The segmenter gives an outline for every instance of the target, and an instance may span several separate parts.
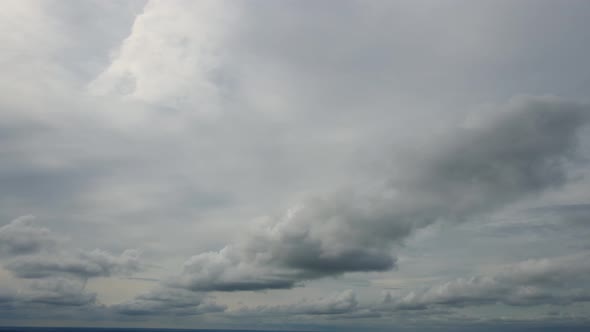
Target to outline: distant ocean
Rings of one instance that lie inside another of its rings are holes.
[[[404,332],[590,332],[590,326],[546,326],[526,327],[522,326],[518,327],[502,326],[473,326],[471,327],[447,328],[429,328],[425,329],[421,328],[399,329],[371,330],[361,329],[357,330],[344,328],[345,329],[333,328],[324,331],[353,332],[367,331]],[[0,327],[0,332],[304,332],[301,330],[272,330],[266,329],[262,330],[242,329],[180,329],[158,328],[124,328],[94,327],[90,328],[78,327]]]
[[[284,330],[279,330],[238,330],[234,329],[230,330],[212,329],[180,329],[158,328],[92,328],[70,327],[0,327],[0,332],[287,332]]]

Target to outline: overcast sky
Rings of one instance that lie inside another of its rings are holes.
[[[498,331],[541,326],[590,327],[590,70],[590,1],[335,1],[32,1],[14,0],[0,3],[0,325],[119,326],[210,328],[426,330],[430,329]]]

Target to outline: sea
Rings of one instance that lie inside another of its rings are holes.
[[[302,332],[304,331],[282,330],[253,330],[233,329],[229,330],[215,329],[181,329],[159,328],[119,328],[97,327],[4,327],[0,326],[0,332]]]
[[[220,329],[181,329],[159,328],[119,328],[97,327],[4,327],[0,326],[0,332],[305,332],[301,330],[259,330],[237,329],[226,330]],[[394,328],[390,329],[379,329],[378,332],[590,332],[590,326],[548,326],[526,327],[491,327],[489,326],[485,327],[460,328],[437,328],[421,329],[419,328],[405,329]],[[346,328],[342,329],[334,328],[330,328],[323,331],[338,332],[357,332],[378,331],[376,330],[354,329]],[[305,331],[310,332],[310,330]]]
[[[86,327],[0,327],[0,332],[300,332],[302,331],[282,330],[249,330],[233,329],[229,330],[215,329],[181,329],[159,328],[122,328],[94,327],[90,328]]]
[[[244,330],[234,329],[230,330],[212,329],[181,329],[159,328],[115,328],[101,327],[97,328],[79,327],[0,327],[0,332],[297,332],[299,331],[273,330]]]

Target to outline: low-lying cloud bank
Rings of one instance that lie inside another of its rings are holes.
[[[42,304],[56,306],[76,306],[96,304],[96,294],[85,292],[86,281],[91,278],[133,274],[142,271],[144,266],[140,259],[140,252],[132,249],[126,250],[118,256],[102,250],[96,249],[91,251],[68,248],[66,239],[46,228],[35,225],[32,217],[25,216],[14,220],[8,224],[0,227],[0,260],[2,267],[11,273],[16,278],[29,280],[29,288],[15,292],[7,292],[0,296],[6,306],[21,306],[25,304]]]
[[[209,299],[204,293],[197,293],[180,289],[175,289],[159,287],[147,293],[140,295],[131,301],[112,306],[113,311],[121,315],[139,316],[174,315],[176,316],[197,315],[207,313],[222,312],[226,310],[226,306],[217,304]]]
[[[463,277],[437,284],[421,289],[398,293],[393,295],[388,292],[380,303],[358,303],[355,292],[348,290],[322,298],[302,301],[289,305],[245,307],[229,313],[236,316],[253,316],[270,317],[283,315],[334,316],[341,318],[372,318],[402,315],[427,316],[451,315],[457,309],[473,306],[500,304],[522,307],[531,307],[544,305],[563,306],[584,302],[590,302],[590,293],[588,289],[590,282],[590,252],[584,252],[578,254],[551,258],[528,260],[504,266],[493,273],[469,277]]]
[[[323,298],[311,300],[303,300],[294,304],[271,306],[258,306],[254,308],[245,307],[235,311],[234,314],[239,315],[248,315],[252,314],[259,315],[333,315],[348,314],[356,311],[360,308],[354,291],[350,290],[345,291],[332,294]]]
[[[590,302],[590,293],[587,288],[590,283],[590,252],[584,252],[575,255],[544,259],[529,260],[503,267],[496,273],[465,278],[459,278],[418,291],[413,291],[395,300],[390,295],[384,303],[384,307],[394,310],[423,310],[438,306],[455,308],[476,305],[495,304],[500,303],[513,306],[533,306],[546,304],[553,305],[566,305],[578,302]]]

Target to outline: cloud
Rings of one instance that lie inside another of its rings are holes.
[[[415,319],[422,320],[440,316],[460,318],[455,310],[468,307],[498,304],[502,304],[514,307],[532,307],[544,305],[552,305],[561,307],[577,303],[590,301],[590,293],[586,290],[590,282],[590,253],[584,252],[579,254],[540,259],[533,259],[503,266],[492,274],[458,278],[422,289],[394,295],[388,292],[381,303],[359,304],[353,291],[348,290],[311,301],[305,300],[293,304],[269,306],[244,307],[229,313],[237,316],[244,315],[267,317],[302,315],[321,315],[345,318],[374,318],[390,316],[400,317],[400,319]]]
[[[141,271],[144,267],[140,259],[140,251],[133,249],[124,250],[118,257],[106,251],[98,249],[90,251],[67,248],[66,243],[62,238],[48,229],[34,225],[31,217],[21,217],[0,228],[0,248],[4,254],[3,266],[19,278],[36,279],[58,276],[73,277],[84,279],[99,277],[107,277],[113,275],[129,275]]]
[[[58,237],[51,233],[48,229],[34,226],[32,223],[33,217],[26,216],[15,219],[8,224],[0,227],[0,253],[7,256],[29,254],[55,249],[59,241]]]
[[[0,289],[0,309],[8,310],[21,309],[35,309],[45,310],[57,307],[74,307],[93,306],[97,304],[97,294],[84,291],[85,282],[79,280],[64,278],[50,278],[48,279],[36,280],[30,284],[27,289],[18,289],[4,290]]]
[[[11,260],[4,266],[18,277],[31,279],[44,278],[59,275],[73,276],[83,279],[99,277],[108,277],[114,275],[129,275],[143,270],[139,259],[140,255],[137,250],[127,250],[118,256],[113,255],[105,251],[96,249],[92,251],[82,251],[77,254],[49,255],[39,255],[20,257]]]
[[[466,128],[458,128],[450,138],[442,138],[422,147],[395,169],[383,188],[367,193],[361,190],[340,192],[310,198],[290,209],[281,217],[268,219],[266,223],[234,245],[229,245],[219,251],[195,255],[186,262],[181,275],[172,279],[171,284],[196,291],[227,291],[281,288],[291,288],[306,280],[361,271],[384,271],[395,267],[395,258],[391,252],[394,246],[403,244],[403,240],[416,229],[425,227],[437,221],[462,221],[495,211],[505,206],[564,184],[567,180],[566,163],[578,159],[576,149],[579,130],[586,124],[589,114],[588,106],[554,98],[517,98],[508,105],[507,109]]]
[[[130,249],[117,256],[105,251],[97,249],[90,251],[68,247],[69,243],[62,237],[46,228],[35,225],[30,217],[22,217],[16,219],[0,228],[0,261],[2,267],[24,283],[20,283],[18,292],[0,293],[1,308],[12,310],[16,309],[33,314],[34,310],[48,310],[59,307],[93,307],[97,310],[103,310],[98,307],[97,294],[85,290],[88,279],[99,277],[109,277],[115,275],[130,275],[143,270],[145,266],[141,260],[139,251]]]
[[[100,249],[91,250],[73,249],[68,247],[64,239],[46,228],[34,225],[31,217],[21,217],[0,228],[3,268],[11,272],[15,277],[29,281],[27,286],[16,292],[0,292],[0,309],[9,310],[17,310],[24,315],[35,314],[36,310],[53,310],[64,307],[87,307],[88,315],[106,316],[113,314],[129,316],[158,315],[192,315],[224,311],[225,307],[210,300],[207,295],[180,289],[161,287],[154,289],[148,293],[137,296],[134,300],[108,307],[100,304],[95,293],[85,291],[87,279],[120,275],[128,276],[144,270],[145,265],[140,259],[140,251],[132,249],[125,250],[119,256]]]
[[[52,306],[77,306],[92,305],[96,303],[96,293],[89,293],[84,291],[85,283],[77,280],[62,278],[52,278],[35,281],[32,285],[31,290],[19,294],[19,301],[31,304],[42,304]]]
[[[217,101],[220,93],[216,77],[222,62],[221,49],[225,36],[232,26],[232,12],[236,10],[224,1],[202,2],[180,1],[172,2],[150,1],[145,6],[142,13],[136,17],[129,37],[125,39],[112,62],[89,86],[92,92],[99,95],[124,96],[136,100],[179,108],[198,105],[197,112],[211,112]],[[145,52],[146,49],[167,50],[164,52]]]
[[[226,308],[225,306],[216,304],[208,299],[208,296],[201,293],[192,292],[180,289],[175,289],[159,287],[147,293],[138,296],[132,301],[114,305],[110,308],[115,312],[124,315],[137,316],[172,315],[180,316],[189,315],[195,315],[218,312],[223,312]]]
[[[288,288],[293,287],[297,280],[295,276],[281,275],[264,261],[257,264],[250,264],[247,262],[241,262],[242,256],[231,247],[227,247],[218,252],[210,252],[201,254],[194,256],[185,262],[182,275],[167,281],[171,286],[181,287],[195,291],[210,291],[219,290],[223,291],[254,290],[278,288]],[[228,276],[228,271],[233,274]]]
[[[304,300],[294,304],[271,306],[260,306],[253,308],[242,308],[236,312],[241,315],[338,315],[349,314],[355,312],[359,305],[353,290],[347,290],[338,293],[330,294],[328,296],[310,301]]]
[[[559,5],[498,3],[364,3],[353,0],[339,3],[243,3],[139,0],[115,4],[93,1],[68,4],[21,1],[3,3],[0,26],[2,76],[0,80],[0,148],[1,218],[7,221],[21,214],[41,215],[53,231],[17,223],[0,229],[0,286],[17,284],[45,302],[92,303],[92,293],[77,286],[87,278],[128,275],[142,269],[138,256],[124,249],[138,247],[161,268],[152,275],[164,290],[135,299],[128,312],[149,312],[175,303],[200,313],[198,301],[200,292],[297,288],[315,279],[337,277],[349,272],[386,271],[404,265],[396,274],[406,281],[427,270],[430,277],[453,276],[488,259],[496,261],[520,245],[498,237],[471,251],[467,263],[451,253],[450,241],[433,236],[411,256],[399,251],[413,231],[435,222],[471,221],[568,183],[567,163],[579,156],[575,140],[585,120],[579,109],[587,107],[567,100],[587,100],[588,57],[586,4]],[[451,128],[452,138],[436,134],[481,103],[500,103],[516,93],[547,93],[569,98],[522,98],[507,105],[508,111],[463,128]],[[89,285],[105,303],[119,302],[147,283],[110,277]],[[572,249],[562,234],[578,230],[556,221],[560,239],[545,237],[534,242],[526,225],[527,249],[517,251],[518,258]],[[37,311],[28,322],[80,318],[73,306],[60,305],[63,316]],[[582,189],[559,203],[585,203],[587,189],[576,179]],[[222,301],[240,296],[264,301],[273,294],[218,294]],[[244,225],[258,214],[268,214],[267,220],[249,233]],[[565,213],[577,225],[584,225],[585,211]],[[388,146],[407,144],[406,154]],[[579,231],[576,247],[583,247],[583,234]],[[179,272],[177,260],[190,257]],[[155,300],[164,293],[178,300]],[[349,315],[373,315],[358,309]],[[330,286],[351,282],[344,277]],[[460,241],[461,230],[449,237]],[[434,311],[418,310],[423,317]],[[178,274],[165,281],[165,273]],[[359,273],[358,279],[373,277]]]
[[[536,306],[545,304],[562,306],[578,302],[590,302],[590,293],[587,289],[590,279],[590,254],[586,252],[574,255],[552,258],[529,260],[506,266],[492,274],[458,279],[432,286],[420,291],[413,291],[396,299],[388,295],[383,307],[396,311],[413,310],[425,310],[434,307],[452,307],[456,308],[499,303],[512,306]]]
[[[565,204],[548,206],[533,208],[528,211],[531,215],[537,217],[552,221],[559,224],[566,223],[579,226],[586,226],[590,221],[590,204],[584,203],[586,204]]]

